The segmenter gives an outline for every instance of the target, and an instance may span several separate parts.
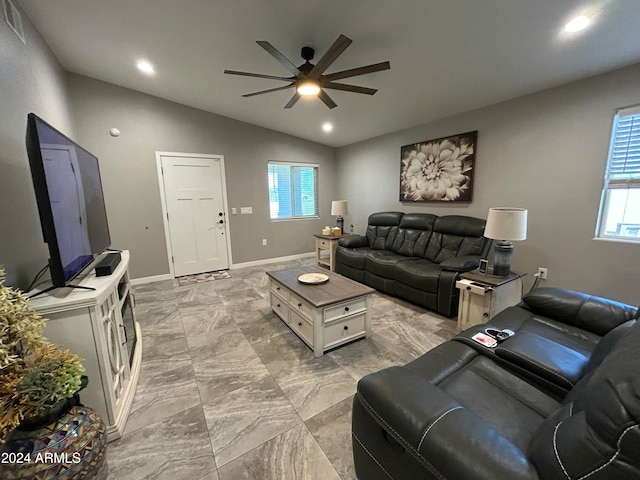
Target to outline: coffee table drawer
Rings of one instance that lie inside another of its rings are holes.
[[[301,316],[295,311],[291,310],[290,313],[290,326],[303,340],[313,348],[314,333],[313,324]]]
[[[324,311],[324,324],[333,321],[362,312],[366,310],[366,298],[359,298],[361,299],[356,299],[333,306],[327,307]]]
[[[270,279],[270,290],[278,295],[287,302],[289,299],[289,290],[278,282],[274,280]]]
[[[312,321],[314,317],[315,308],[308,302],[292,292],[290,292],[290,304],[292,311],[295,311],[307,319],[307,320]]]
[[[348,320],[340,321],[330,324],[325,324],[324,329],[324,349],[329,348],[335,344],[339,344],[351,338],[358,336],[362,336],[366,333],[365,326],[365,320],[366,312],[358,315],[350,317]]]
[[[285,301],[284,301],[279,297],[271,291],[270,294],[270,302],[272,310],[281,318],[286,322],[289,323],[289,308]]]

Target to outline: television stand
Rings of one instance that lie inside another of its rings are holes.
[[[27,299],[32,299],[38,296],[53,290],[60,288],[73,288],[89,290],[93,291],[97,290],[94,287],[77,285],[73,285],[69,284],[61,287],[56,286],[52,286],[45,289],[27,297]]]
[[[129,276],[129,251],[122,252],[122,260],[111,275],[98,277],[92,272],[73,282],[78,283],[72,291],[63,296],[56,293],[41,296],[29,302],[32,308],[47,319],[44,334],[47,339],[79,355],[82,359],[89,381],[87,387],[79,392],[81,403],[92,408],[101,416],[107,426],[107,441],[115,440],[123,434],[138,382],[142,356],[142,341],[140,328],[135,316],[135,303]]]

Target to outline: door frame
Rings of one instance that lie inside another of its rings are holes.
[[[226,178],[224,162],[224,156],[217,154],[205,154],[174,152],[159,151],[155,151],[158,180],[161,200],[162,215],[166,244],[167,258],[171,277],[176,279],[172,255],[172,247],[168,219],[168,215],[162,168],[162,157],[180,157],[206,159],[215,159],[220,160],[221,174],[223,211],[225,216],[227,253],[229,268],[233,266],[231,246],[231,227],[230,229],[226,184]]]

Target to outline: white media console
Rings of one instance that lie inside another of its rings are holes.
[[[129,275],[129,251],[122,251],[120,263],[111,275],[96,277],[93,270],[83,277],[76,278],[73,283],[85,287],[91,287],[96,290],[62,288],[51,291],[29,300],[31,306],[47,320],[44,334],[50,342],[60,345],[81,357],[89,380],[87,387],[79,393],[81,403],[96,410],[107,424],[107,437],[109,442],[122,436],[138,382],[142,353],[142,339],[139,325],[135,318],[134,304]],[[27,295],[37,293],[36,289]]]

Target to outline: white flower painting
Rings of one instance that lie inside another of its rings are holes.
[[[477,135],[476,131],[456,135],[405,146],[401,148],[400,201],[409,202],[466,202],[471,201]]]

